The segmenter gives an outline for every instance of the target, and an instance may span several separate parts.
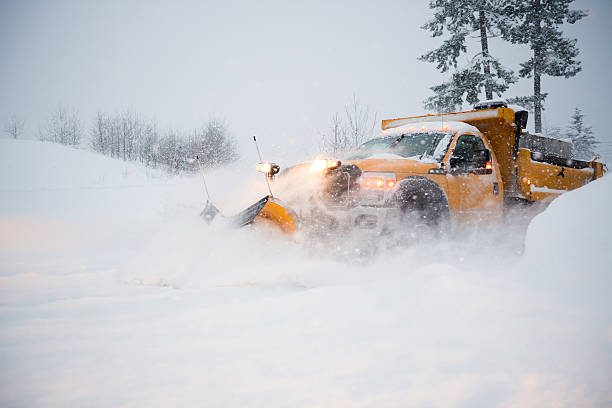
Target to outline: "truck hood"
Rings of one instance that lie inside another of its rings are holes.
[[[430,163],[404,158],[398,159],[376,158],[369,158],[367,159],[353,160],[341,162],[344,164],[351,164],[355,165],[365,172],[383,172],[404,173],[427,174],[430,169],[439,167],[437,163],[432,162]]]

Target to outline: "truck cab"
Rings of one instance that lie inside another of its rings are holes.
[[[447,166],[449,170],[446,177],[448,198],[450,197],[449,203],[457,218],[468,219],[475,217],[482,218],[499,218],[503,211],[503,185],[499,168],[495,155],[488,142],[480,132],[458,133],[449,150]]]

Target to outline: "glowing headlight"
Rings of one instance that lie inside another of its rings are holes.
[[[259,172],[266,173],[266,174],[270,172],[272,168],[271,163],[266,162],[264,163],[258,163],[256,166],[256,170]]]
[[[277,164],[268,162],[261,162],[263,163],[258,163],[256,166],[256,170],[265,174],[269,176],[273,176],[279,172],[280,168]]]
[[[311,166],[311,170],[314,172],[321,172],[325,170],[330,170],[339,167],[342,163],[339,161],[328,159],[317,159],[312,162]]]

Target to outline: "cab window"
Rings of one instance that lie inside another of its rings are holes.
[[[460,169],[467,169],[465,170],[484,168],[488,160],[490,160],[490,153],[486,148],[481,138],[477,136],[468,134],[464,134],[459,136],[452,154],[450,162],[451,168]]]

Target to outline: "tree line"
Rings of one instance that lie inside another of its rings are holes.
[[[163,167],[173,172],[192,171],[197,170],[197,164],[194,160],[197,156],[204,167],[215,167],[235,160],[239,157],[235,140],[231,137],[226,125],[222,121],[215,119],[211,119],[203,126],[188,133],[174,130],[160,132],[155,122],[143,120],[138,116],[129,112],[120,114],[112,115],[98,113],[91,129],[91,146],[94,151],[113,157],[139,162],[151,167]]]
[[[197,170],[199,164],[194,160],[197,156],[203,167],[215,167],[238,159],[238,151],[235,139],[231,135],[226,124],[218,119],[211,119],[200,127],[189,132],[178,130],[161,131],[155,121],[143,119],[138,115],[128,111],[117,114],[98,113],[89,129],[84,129],[81,121],[76,112],[60,106],[55,109],[44,127],[39,130],[38,140],[78,147],[86,137],[86,145],[94,151],[111,157],[129,161],[139,162],[149,167],[165,169],[174,173]],[[6,124],[5,131],[9,137],[16,139],[22,135],[24,122],[12,114]]]

